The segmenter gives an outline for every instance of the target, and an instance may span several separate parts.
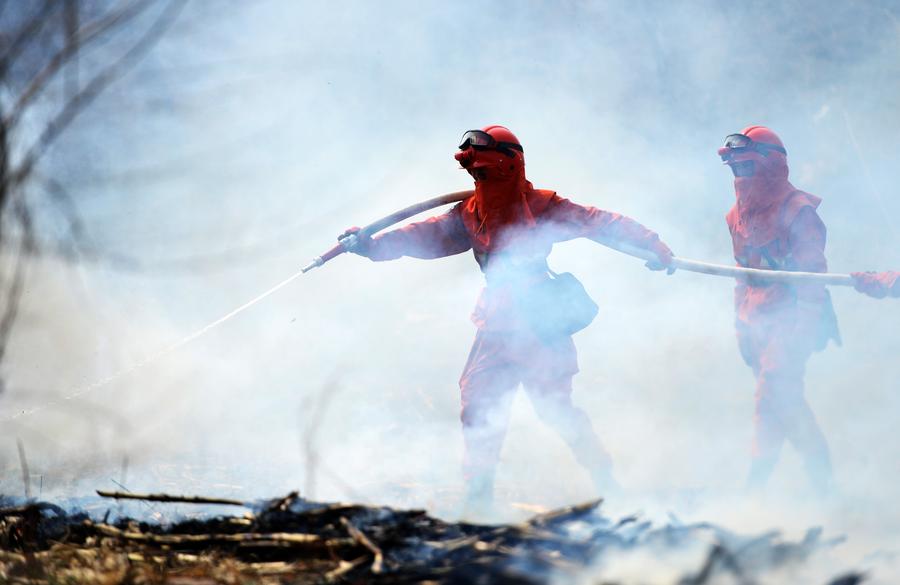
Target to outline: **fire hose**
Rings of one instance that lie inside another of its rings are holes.
[[[94,382],[71,389],[58,398],[32,407],[1,415],[0,422],[6,422],[23,417],[84,395],[138,370],[171,354],[283,288],[307,272],[350,250],[356,238],[370,236],[397,223],[423,212],[452,203],[463,201],[473,194],[471,189],[438,196],[405,208],[384,217],[362,228],[358,232],[342,237],[338,244],[289,277],[242,305],[164,348],[130,365]],[[813,282],[826,285],[853,286],[852,276],[844,274],[817,273],[764,270],[722,265],[675,257],[671,265],[677,269],[723,277],[751,277],[755,280],[790,283]],[[653,252],[617,242],[598,240],[601,244],[625,254],[649,261],[658,260]]]
[[[441,195],[402,209],[378,220],[362,228],[354,235],[358,238],[366,238],[390,226],[428,210],[448,204],[462,201],[473,195],[474,191],[466,190]],[[316,257],[313,261],[302,269],[303,274],[321,265],[352,248],[353,236],[349,236],[340,239],[338,244],[320,256]]]
[[[853,278],[847,274],[802,272],[759,269],[722,265],[678,257],[672,259],[672,267],[680,270],[716,276],[736,278],[751,278],[755,281],[761,281],[787,283],[814,283],[836,286],[853,286]],[[474,191],[466,190],[438,196],[405,208],[384,217],[362,228],[357,233],[340,238],[338,244],[315,259],[302,269],[302,274],[322,265],[352,248],[357,238],[369,237],[386,228],[425,211],[448,204],[462,201],[473,195]],[[658,260],[653,252],[623,243],[599,239],[598,242],[619,252],[648,261]]]

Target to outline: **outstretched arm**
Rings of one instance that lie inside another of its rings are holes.
[[[396,259],[405,256],[427,259],[431,259],[458,254],[470,249],[471,245],[460,215],[459,203],[446,213],[387,232],[370,239],[362,239],[349,251],[367,257],[374,261],[383,261]],[[347,233],[355,233],[359,229],[351,228]]]
[[[559,230],[559,241],[581,237],[586,237],[602,243],[626,244],[653,252],[659,258],[659,268],[668,267],[672,260],[672,252],[660,239],[658,234],[632,219],[620,214],[602,210],[591,206],[583,206],[561,197],[556,196],[547,208],[546,217],[554,224],[554,228]],[[647,264],[652,268],[658,267]]]

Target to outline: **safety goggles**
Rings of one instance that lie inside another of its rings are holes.
[[[489,134],[481,130],[468,130],[463,135],[459,147],[460,150],[464,150],[470,147],[477,149],[494,149],[502,151],[516,150],[520,152],[524,152],[523,147],[519,144],[508,142],[498,142]]]
[[[743,134],[732,134],[725,137],[723,148],[719,149],[719,153],[724,159],[727,155],[743,153],[752,150],[767,157],[769,150],[779,151],[786,156],[786,151],[784,148],[774,144],[755,142],[749,137]]]

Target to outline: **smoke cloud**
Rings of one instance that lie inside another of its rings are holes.
[[[828,228],[828,265],[832,272],[900,268],[900,203],[894,195],[899,158],[894,129],[900,128],[900,12],[892,1],[853,4],[767,1],[750,3],[580,2],[539,3],[275,2],[193,4],[140,67],[101,97],[56,147],[39,171],[73,193],[99,256],[76,264],[47,256],[31,262],[23,307],[3,369],[2,417],[43,405],[151,355],[275,285],[333,245],[336,234],[436,194],[471,188],[471,180],[451,158],[462,131],[495,123],[509,126],[524,143],[529,180],[572,200],[628,215],[654,230],[680,256],[727,264],[734,263],[724,215],[733,202],[732,175],[715,154],[724,136],[751,124],[769,125],[785,140],[793,185],[823,198],[819,213]],[[15,437],[23,439],[35,483],[42,477],[44,497],[85,495],[118,481],[135,491],[197,492],[250,499],[298,489],[318,499],[356,499],[456,516],[462,489],[458,378],[475,332],[468,318],[484,278],[469,253],[438,260],[375,263],[348,255],[314,271],[180,350],[79,397],[3,423],[0,433],[1,492],[22,493]],[[900,303],[869,299],[846,287],[831,291],[845,346],[814,355],[807,368],[807,396],[831,446],[838,490],[833,500],[811,503],[800,460],[786,447],[764,502],[747,501],[740,492],[749,464],[754,381],[733,339],[732,281],[694,274],[649,273],[639,262],[584,239],[556,245],[549,266],[576,274],[601,307],[595,323],[576,337],[581,371],[575,378],[574,401],[587,411],[613,457],[628,496],[607,509],[714,521],[749,531],[780,527],[794,537],[814,523],[850,538],[841,553],[858,567],[867,553],[898,554],[900,445],[896,435]],[[509,517],[594,497],[589,479],[557,436],[541,424],[522,395],[516,398],[497,483]],[[66,232],[46,193],[36,186],[28,195],[46,203],[37,225],[50,240]]]

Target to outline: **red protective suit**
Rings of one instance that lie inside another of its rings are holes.
[[[375,237],[368,255],[372,260],[389,260],[404,256],[436,258],[472,250],[487,279],[471,318],[479,329],[460,381],[462,396],[462,420],[465,428],[467,476],[490,473],[497,461],[505,430],[512,393],[521,381],[532,399],[546,404],[536,404],[536,412],[568,436],[577,458],[589,468],[608,464],[608,457],[591,430],[587,416],[571,404],[571,378],[578,370],[575,346],[570,336],[550,341],[541,340],[531,332],[524,316],[517,311],[517,296],[538,281],[548,278],[546,261],[554,243],[581,237],[614,240],[653,250],[659,245],[658,236],[631,219],[595,208],[580,206],[551,192],[530,189],[526,202],[533,222],[512,224],[509,231],[501,234],[504,245],[487,245],[478,236],[478,219],[473,197],[457,205],[445,214]],[[572,417],[557,414],[570,409]]]
[[[880,273],[870,272],[856,272],[851,274],[854,280],[854,286],[856,290],[875,298],[884,298],[888,296],[895,297],[900,297],[900,272],[889,271]]]
[[[510,406],[516,387],[522,383],[540,417],[558,431],[580,462],[589,469],[598,483],[611,483],[611,460],[597,437],[586,414],[571,402],[572,377],[578,370],[575,346],[570,335],[545,340],[533,333],[517,302],[534,284],[548,279],[547,257],[554,243],[582,237],[619,241],[656,252],[664,266],[671,260],[671,253],[654,232],[622,215],[576,204],[550,191],[534,189],[524,176],[524,155],[509,150],[477,149],[464,143],[456,158],[476,179],[474,195],[443,214],[378,236],[369,243],[364,254],[376,262],[401,257],[435,258],[457,254],[471,249],[487,281],[471,317],[478,330],[460,381],[465,449],[464,472],[470,485],[490,493],[492,480],[507,426]],[[505,127],[489,127],[484,130],[502,144],[519,144]]]
[[[757,282],[746,279],[737,283],[735,290],[736,329],[739,346],[745,362],[752,368],[757,381],[753,459],[749,483],[754,488],[762,487],[771,474],[785,439],[789,440],[802,455],[813,485],[818,489],[827,489],[830,479],[830,464],[827,444],[804,397],[804,372],[806,362],[813,351],[824,349],[830,339],[840,343],[836,320],[828,292],[823,285],[792,285]],[[751,147],[720,149],[720,154],[735,172],[736,203],[726,216],[733,243],[734,256],[739,266],[751,268],[819,272],[828,270],[825,255],[826,229],[816,211],[821,199],[792,187],[788,179],[786,157],[782,152],[760,148],[758,152]],[[769,129],[757,126],[745,129],[741,134],[759,143],[775,145],[783,149],[780,140]]]

